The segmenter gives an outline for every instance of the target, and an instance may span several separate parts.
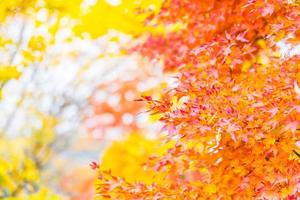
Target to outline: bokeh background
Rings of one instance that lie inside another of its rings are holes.
[[[162,63],[156,61],[150,61],[137,54],[126,54],[137,42],[143,40],[142,33],[162,30],[150,30],[142,23],[148,16],[147,11],[155,12],[162,1],[48,0],[0,0],[0,89],[1,93],[0,112],[0,199],[92,199],[94,192],[94,182],[97,174],[91,163],[100,163],[102,167],[113,168],[125,176],[134,175],[136,169],[124,169],[124,162],[134,162],[127,166],[133,166],[140,159],[139,155],[132,161],[123,161],[119,154],[140,152],[139,148],[150,148],[161,127],[155,115],[150,117],[143,103],[134,101],[142,96],[155,95],[173,81],[171,76],[163,75]],[[137,15],[138,9],[144,9],[143,15]],[[130,146],[137,149],[130,150]]]

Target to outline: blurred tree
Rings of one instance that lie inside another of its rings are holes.
[[[0,139],[1,146],[0,153],[1,157],[0,162],[0,198],[3,199],[46,199],[46,197],[53,199],[58,199],[58,196],[55,195],[42,184],[41,171],[45,165],[49,157],[52,153],[51,146],[54,138],[53,127],[55,124],[55,120],[53,119],[41,116],[43,123],[41,129],[32,131],[32,135],[25,137],[20,137],[13,139],[9,139],[3,136]]]
[[[106,85],[100,80],[112,72],[115,66],[123,60],[119,56],[122,52],[121,47],[128,43],[131,36],[118,33],[122,31],[135,36],[147,29],[143,21],[148,17],[150,13],[159,8],[160,1],[122,1],[119,5],[114,5],[110,2],[100,0],[93,3],[89,1],[77,0],[11,0],[0,2],[0,74],[1,114],[0,127],[2,148],[0,185],[2,198],[37,199],[55,198],[49,188],[51,184],[45,182],[46,167],[53,165],[54,155],[66,150],[74,141],[76,137],[75,133],[80,132],[79,128],[86,108],[88,104],[88,99],[100,85]],[[98,64],[106,58],[114,60],[111,64]],[[82,190],[82,196],[76,194],[76,198],[89,198]],[[57,184],[54,192],[64,193]],[[5,150],[11,148],[11,153]],[[104,66],[101,70],[95,70]],[[135,58],[126,57],[130,60]],[[86,192],[91,193],[89,188]],[[72,194],[67,194],[73,198]]]
[[[147,129],[149,124],[148,115],[142,112],[142,108],[146,105],[142,103],[134,100],[138,99],[141,95],[158,94],[165,84],[165,79],[160,67],[150,63],[138,57],[136,57],[137,63],[135,64],[119,70],[115,69],[114,73],[116,73],[115,77],[105,81],[98,85],[89,99],[90,112],[87,112],[84,121],[84,125],[91,134],[98,138],[102,138],[108,135],[115,130],[119,130],[118,137],[123,134],[135,132],[138,132],[143,129],[143,132],[152,131]]]
[[[99,0],[80,18],[80,22],[75,28],[75,32],[79,34],[87,32],[94,38],[105,34],[111,29],[117,30],[126,34],[134,36],[140,35],[146,31],[151,31],[152,28],[150,26],[146,26],[144,22],[150,15],[159,11],[162,1],[163,0],[125,0],[115,1]],[[96,27],[95,25],[100,25]]]

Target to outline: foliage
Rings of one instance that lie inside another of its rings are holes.
[[[91,96],[90,105],[92,106],[93,112],[86,117],[85,122],[87,128],[90,133],[96,132],[101,133],[100,137],[104,137],[103,136],[109,128],[120,127],[122,128],[122,132],[130,132],[138,130],[137,121],[134,117],[136,115],[141,111],[142,104],[134,102],[134,98],[137,92],[136,90],[136,86],[140,81],[135,79],[128,81],[114,81],[115,87],[108,87],[112,83],[108,83],[98,86],[97,91],[103,92],[108,89],[109,94],[108,96],[113,98],[109,101],[103,98],[101,102],[98,96],[98,100],[96,95]],[[96,119],[100,119],[95,123],[89,126],[88,122]],[[116,88],[116,85],[120,87]]]
[[[129,66],[124,67],[110,80],[98,85],[94,93],[89,98],[89,105],[92,111],[86,114],[83,125],[86,127],[87,131],[98,138],[104,138],[110,134],[110,131],[117,130],[122,133],[118,135],[128,134],[135,132],[155,132],[155,130],[145,130],[153,124],[149,122],[149,115],[143,113],[144,103],[136,101],[141,95],[158,95],[166,84],[163,82],[164,78],[161,68],[156,66],[159,70],[155,69],[155,66],[144,59],[135,56],[129,59],[134,59],[138,62],[128,64]]]
[[[80,23],[75,28],[76,33],[88,32],[91,37],[95,38],[105,34],[112,29],[119,31],[126,34],[135,35],[140,35],[151,28],[145,26],[144,22],[150,14],[159,10],[162,0],[123,0],[116,4],[109,3],[109,1],[103,0],[98,0],[90,9],[87,13],[80,18]],[[99,24],[98,25],[96,29],[95,24]]]
[[[2,136],[0,140],[0,153],[1,157],[0,162],[0,198],[11,199],[11,200],[16,199],[58,199],[58,196],[55,195],[41,183],[40,172],[51,155],[52,151],[50,147],[53,140],[53,119],[45,117],[43,120],[42,128],[34,131],[32,135],[28,137],[20,137],[12,139]]]
[[[9,81],[22,79],[22,72],[29,68],[32,74],[30,82],[41,68],[47,64],[52,67],[56,67],[64,55],[52,55],[57,44],[65,44],[84,39],[97,43],[99,38],[114,30],[136,37],[141,35],[144,42],[129,50],[154,60],[163,61],[166,72],[175,72],[177,82],[159,95],[158,99],[148,95],[142,96],[141,100],[147,103],[150,113],[164,124],[163,130],[167,133],[165,140],[149,140],[138,134],[130,135],[125,141],[113,143],[105,153],[98,170],[99,176],[97,182],[97,198],[130,199],[244,199],[255,198],[296,199],[299,195],[300,170],[299,166],[300,146],[299,140],[300,112],[300,57],[293,55],[284,56],[279,54],[278,41],[293,45],[299,44],[300,8],[298,1],[275,0],[242,0],[238,1],[218,0],[154,0],[123,0],[116,4],[103,0],[98,0],[91,4],[81,0],[5,0],[0,2],[0,21],[2,25],[0,31],[0,93]],[[64,108],[72,104],[72,100],[59,100],[60,106],[49,115],[37,114],[42,127],[31,130],[29,134],[13,140],[6,135],[18,109],[23,103],[28,85],[24,85],[20,100],[1,131],[0,146],[0,198],[13,199],[59,199],[44,183],[41,177],[43,168],[52,156],[54,144],[60,139],[54,130],[57,122],[55,116],[62,116]],[[120,94],[120,106],[91,100],[90,104],[95,108],[92,117],[108,112],[116,120],[109,125],[100,123],[90,129],[104,129],[111,126],[120,126],[125,131],[140,131],[136,123],[130,123],[140,111],[142,104],[127,102],[128,91],[133,91],[138,83],[145,82],[146,78],[138,74],[136,78],[113,82],[121,87],[110,92]],[[87,190],[91,181],[89,177],[76,192]],[[73,51],[68,54],[69,58],[79,61],[80,52]],[[111,86],[111,82],[98,86],[102,90]],[[17,30],[15,35],[11,35],[6,31],[10,28]],[[89,66],[83,66],[78,75],[86,70]],[[110,38],[119,43],[120,37]],[[125,119],[124,114],[130,114],[129,119]],[[74,174],[85,172],[75,170]],[[95,162],[91,167],[98,168]],[[96,60],[103,55],[96,55]],[[80,102],[80,107],[87,102]]]
[[[158,174],[152,169],[143,167],[149,158],[160,155],[164,154],[168,148],[172,147],[172,143],[161,145],[158,139],[148,139],[140,133],[133,133],[127,136],[125,140],[113,142],[106,150],[103,155],[99,166],[99,170],[100,176],[106,177],[110,177],[117,178],[123,181],[127,184],[132,184],[138,182],[149,184],[157,184],[163,186],[167,180],[164,180],[164,173]],[[97,191],[102,192],[107,190],[107,184],[100,179],[96,181]],[[109,194],[112,199],[120,198],[121,197],[126,198],[126,196],[120,196],[117,191]],[[96,196],[96,199],[102,199],[102,196]]]
[[[86,62],[78,52],[73,51],[67,55],[59,51],[62,46],[83,39],[92,42],[86,37],[76,37],[85,33],[89,33],[95,41],[112,29],[124,32],[128,34],[139,34],[145,29],[143,22],[148,15],[137,8],[156,10],[159,6],[161,1],[123,1],[119,6],[113,6],[103,0],[95,1],[94,5],[88,5],[82,0],[5,0],[0,2],[0,20],[1,24],[0,35],[0,98],[4,88],[9,81],[13,82],[17,80],[24,83],[14,109],[5,120],[1,132],[0,187],[0,198],[13,199],[57,199],[56,195],[52,195],[52,191],[44,184],[44,165],[49,164],[53,151],[58,151],[59,145],[69,142],[69,136],[65,138],[61,137],[55,132],[57,123],[61,123],[59,117],[64,115],[63,109],[75,102],[66,97],[54,96],[52,100],[59,102],[59,107],[54,107],[49,111],[35,105],[29,100],[36,97],[41,98],[39,91],[33,91],[31,86],[37,82],[36,77],[52,68],[59,66],[63,61],[68,59],[73,61],[77,58]],[[15,125],[16,113],[24,106],[29,119],[32,109],[42,113],[37,114],[38,121],[43,124],[41,128],[32,130],[31,127],[39,124],[26,124],[27,136],[19,136],[23,133],[12,133],[18,136],[11,139],[9,129]],[[91,184],[82,186],[82,191],[91,189]],[[95,59],[90,57],[86,65],[90,64]],[[86,70],[89,66],[83,66],[81,72]],[[75,187],[76,183],[72,182],[72,193]],[[59,120],[52,124],[54,118]],[[90,198],[81,195],[79,198]],[[77,183],[83,182],[84,177]],[[29,79],[25,76],[30,73]],[[95,60],[99,59],[98,54]],[[78,77],[83,74],[78,73]],[[68,48],[73,47],[69,44]]]
[[[177,85],[171,87],[163,94],[161,99],[155,100],[149,96],[143,97],[153,114],[160,114],[164,127],[168,134],[167,139],[176,143],[165,155],[148,161],[148,167],[164,174],[167,181],[163,186],[158,183],[150,184],[145,182],[129,183],[104,171],[99,178],[104,189],[98,191],[100,197],[107,198],[113,196],[119,199],[247,199],[252,198],[265,199],[296,199],[299,195],[299,184],[300,178],[299,158],[300,146],[299,142],[300,110],[300,73],[299,56],[282,57],[276,44],[281,40],[295,44],[299,43],[299,3],[278,0],[234,1],[186,1],[172,0],[164,2],[162,9],[154,19],[157,23],[168,24],[183,23],[181,31],[167,34],[150,36],[146,42],[134,49],[153,59],[163,59],[166,70],[174,70],[177,74]]]

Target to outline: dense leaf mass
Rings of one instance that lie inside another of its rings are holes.
[[[245,60],[253,60],[259,50],[267,45],[272,49],[276,49],[276,42],[287,36],[294,34],[295,37],[299,37],[299,28],[300,24],[298,4],[289,4],[285,1],[279,0],[267,1],[261,0],[245,1],[247,0],[235,1],[204,1],[192,0],[186,1],[173,0],[169,1],[165,1],[164,5],[156,20],[165,25],[177,23],[182,24],[182,30],[166,35],[157,36],[157,35],[152,36],[143,44],[135,48],[141,51],[143,54],[152,58],[160,58],[164,59],[166,68],[171,69],[181,67],[186,67],[190,65],[198,67],[209,64],[214,66],[219,70],[224,69],[238,72],[242,70],[242,65]],[[267,44],[262,44],[261,40],[266,40]]]
[[[300,8],[298,3],[279,0],[202,1],[192,0],[187,1],[177,0],[165,1],[160,13],[149,20],[164,24],[182,23],[182,27],[179,32],[149,37],[147,41],[134,49],[153,59],[163,59],[166,69],[177,72],[177,85],[171,88],[163,94],[161,100],[154,100],[150,97],[143,98],[148,104],[152,113],[159,114],[168,134],[167,139],[174,140],[176,144],[163,157],[150,157],[147,167],[152,167],[160,173],[166,173],[167,184],[128,183],[124,179],[113,177],[108,173],[100,173],[99,182],[106,185],[97,191],[101,197],[117,196],[121,199],[244,199],[255,198],[296,199],[300,194],[300,168],[299,164],[300,146],[299,136],[300,132],[300,56],[280,56],[277,43],[282,40],[294,44],[299,43]]]

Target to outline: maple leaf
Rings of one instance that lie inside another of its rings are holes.
[[[294,90],[297,95],[297,98],[300,99],[300,89],[296,81],[294,81]]]
[[[295,133],[299,125],[300,125],[298,121],[291,121],[293,122],[289,122],[287,125],[286,123],[285,130],[289,130],[293,133]]]
[[[89,164],[91,168],[91,169],[95,170],[95,169],[99,168],[99,164],[93,161],[94,162],[92,162]]]
[[[261,13],[263,17],[265,17],[269,15],[272,15],[275,9],[273,5],[272,4],[268,4],[264,6],[262,10],[262,13]]]

